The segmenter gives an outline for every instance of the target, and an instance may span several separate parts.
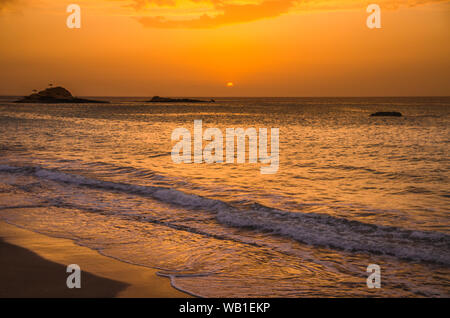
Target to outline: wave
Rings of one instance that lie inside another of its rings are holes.
[[[439,232],[411,230],[394,226],[387,226],[365,223],[324,214],[310,213],[303,213],[299,211],[285,211],[269,207],[256,203],[238,206],[218,200],[187,193],[169,187],[137,185],[133,184],[105,181],[61,171],[34,166],[17,167],[8,165],[0,165],[0,172],[28,174],[43,179],[71,185],[90,187],[98,189],[117,191],[151,197],[162,202],[181,207],[203,211],[214,214],[217,221],[223,225],[249,229],[287,237],[304,244],[360,253],[392,256],[401,259],[450,265],[450,235]]]

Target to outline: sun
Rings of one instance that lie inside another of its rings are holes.
[[[234,83],[232,82],[227,82],[226,85],[228,87],[234,87]]]

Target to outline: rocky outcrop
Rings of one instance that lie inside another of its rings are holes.
[[[24,97],[15,103],[51,103],[49,104],[56,103],[109,103],[105,101],[101,101],[85,99],[75,97],[66,89],[62,87],[52,87],[41,91]]]
[[[373,113],[369,116],[375,116],[373,117],[381,116],[379,117],[383,116],[400,117],[403,115],[399,112],[375,112],[377,113]]]
[[[150,100],[146,102],[153,103],[212,103],[216,102],[212,99],[209,101],[200,100],[183,98],[181,99],[167,98],[165,97],[155,96]]]

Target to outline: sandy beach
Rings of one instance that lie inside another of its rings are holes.
[[[164,297],[191,297],[177,290],[171,286],[169,279],[157,275],[155,269],[125,263],[102,255],[95,251],[85,247],[79,246],[70,240],[50,237],[23,229],[0,221],[0,280],[0,298],[19,297],[61,297],[65,298],[74,297]],[[81,269],[81,289],[69,289],[66,285],[67,274],[66,267],[70,264],[78,264]]]

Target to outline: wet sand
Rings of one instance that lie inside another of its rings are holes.
[[[17,227],[0,221],[0,297],[88,297],[191,297],[187,294],[179,291],[171,286],[169,279],[157,275],[154,269],[130,264],[106,257],[91,249],[77,245],[70,240],[50,237]],[[65,283],[70,273],[65,273],[68,264],[78,264],[81,269],[81,288],[69,289]]]

